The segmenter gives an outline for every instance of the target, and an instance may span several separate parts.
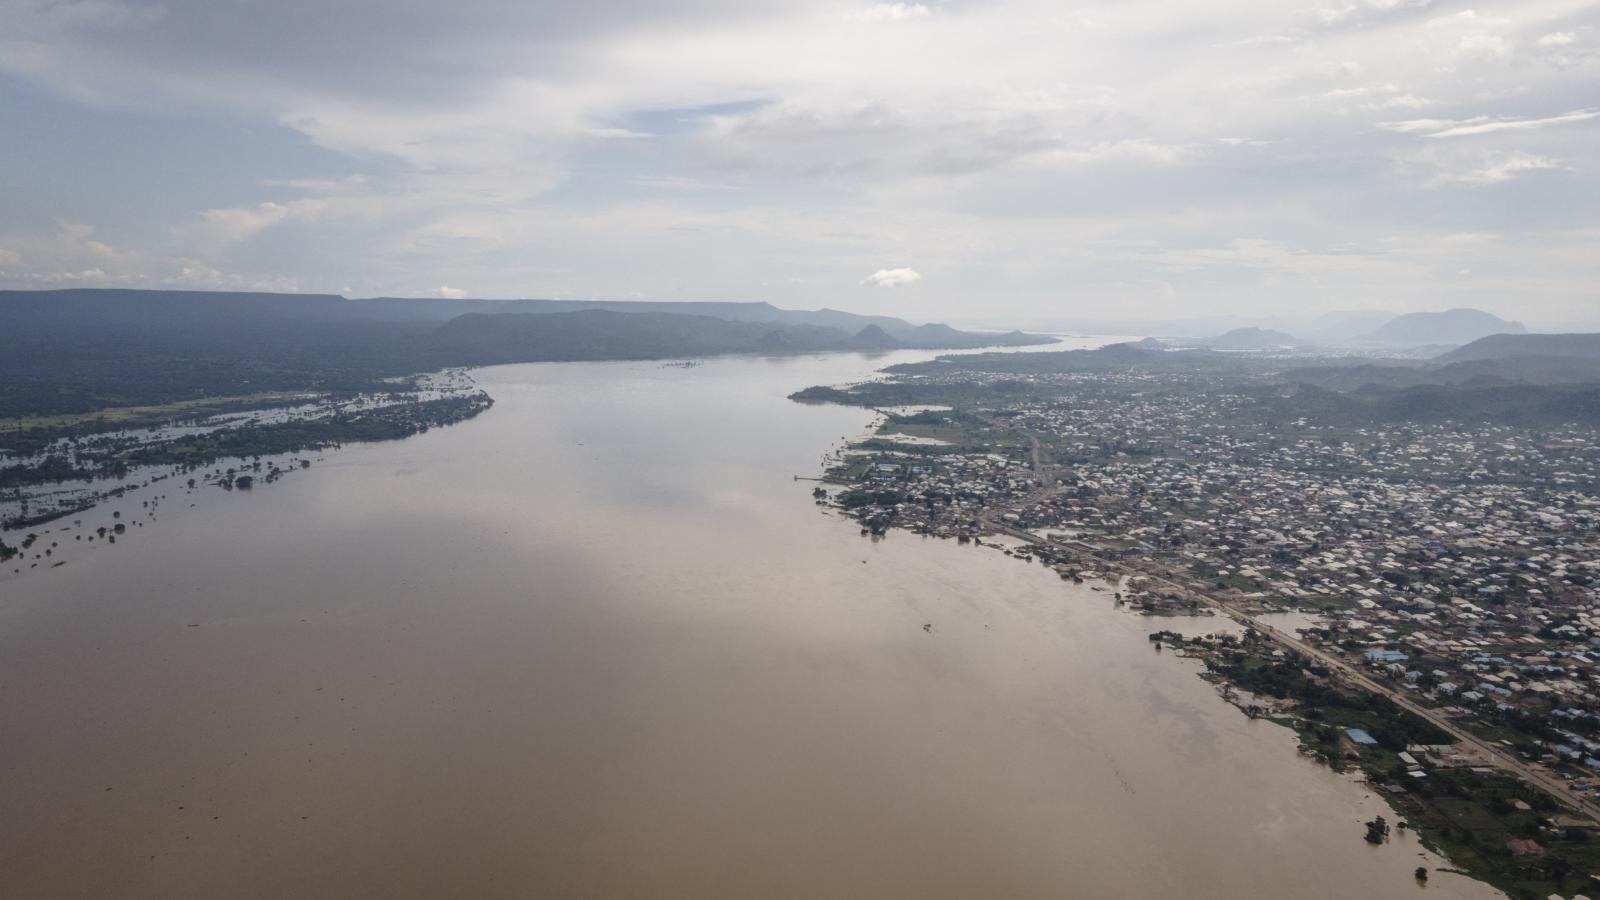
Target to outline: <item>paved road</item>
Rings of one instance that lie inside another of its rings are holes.
[[[1116,565],[1188,596],[1195,596],[1239,622],[1255,629],[1264,636],[1325,666],[1347,684],[1387,697],[1397,705],[1434,725],[1477,754],[1483,762],[1509,772],[1544,791],[1560,802],[1595,821],[1600,822],[1600,805],[1576,793],[1560,778],[1543,767],[1515,756],[1462,728],[1438,711],[1420,704],[1399,690],[1376,680],[1362,672],[1342,658],[1264,623],[1232,604],[1229,600],[1175,581],[1165,572],[1142,561],[1124,561]],[[986,528],[1038,545],[1083,556],[1102,567],[1109,564],[1080,550],[986,516],[981,519]],[[1041,487],[1014,507],[1020,509],[1044,499],[1060,490],[1041,477]],[[1042,474],[1038,442],[1034,439],[1034,458],[1036,473]]]
[[[1315,659],[1340,675],[1345,682],[1387,697],[1396,704],[1448,733],[1460,743],[1477,751],[1486,761],[1515,774],[1592,819],[1600,822],[1600,806],[1573,791],[1565,782],[1545,768],[1517,757],[1460,727],[1437,710],[1421,705],[1401,691],[1376,680],[1361,672],[1346,661],[1270,626],[1222,601],[1207,597],[1232,617],[1274,640],[1304,655]]]

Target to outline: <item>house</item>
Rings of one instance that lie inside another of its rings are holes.
[[[1366,746],[1376,746],[1378,742],[1366,730],[1359,728],[1347,728],[1345,734],[1355,744]]]

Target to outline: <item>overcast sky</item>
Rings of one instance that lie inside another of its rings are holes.
[[[265,289],[370,295],[749,299],[939,319],[1314,313],[1366,307],[1403,311],[1472,305],[1531,322],[1600,319],[1600,2],[1352,0],[839,3],[810,0],[337,0],[0,0],[0,287],[113,286]]]

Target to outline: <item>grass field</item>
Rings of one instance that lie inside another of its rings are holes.
[[[81,424],[102,423],[123,426],[153,421],[160,421],[179,416],[190,417],[201,416],[262,406],[279,405],[285,402],[310,399],[314,394],[270,392],[248,395],[206,397],[154,406],[113,407],[86,413],[4,419],[0,419],[0,433],[46,428],[69,428]]]

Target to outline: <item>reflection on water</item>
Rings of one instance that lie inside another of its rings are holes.
[[[1307,630],[1326,627],[1327,621],[1322,614],[1297,610],[1285,610],[1274,612],[1263,613],[1256,616],[1262,623],[1283,632],[1298,635],[1302,634]]]
[[[123,543],[0,583],[0,805],[0,897],[1217,897],[1413,896],[1415,865],[1437,866],[1405,833],[1382,849],[1365,846],[1360,822],[1385,809],[1372,794],[1298,757],[1291,733],[1227,707],[1186,661],[1152,651],[1149,621],[1113,608],[1111,598],[995,552],[898,534],[874,543],[810,503],[808,482],[822,450],[872,419],[868,412],[784,401],[799,387],[864,377],[873,367],[922,355],[716,359],[688,369],[629,363],[513,366],[477,373],[497,405],[478,419],[401,442],[350,448],[290,480],[246,495],[209,492]],[[1434,874],[1429,897],[1482,897],[1492,892],[1452,875]]]

